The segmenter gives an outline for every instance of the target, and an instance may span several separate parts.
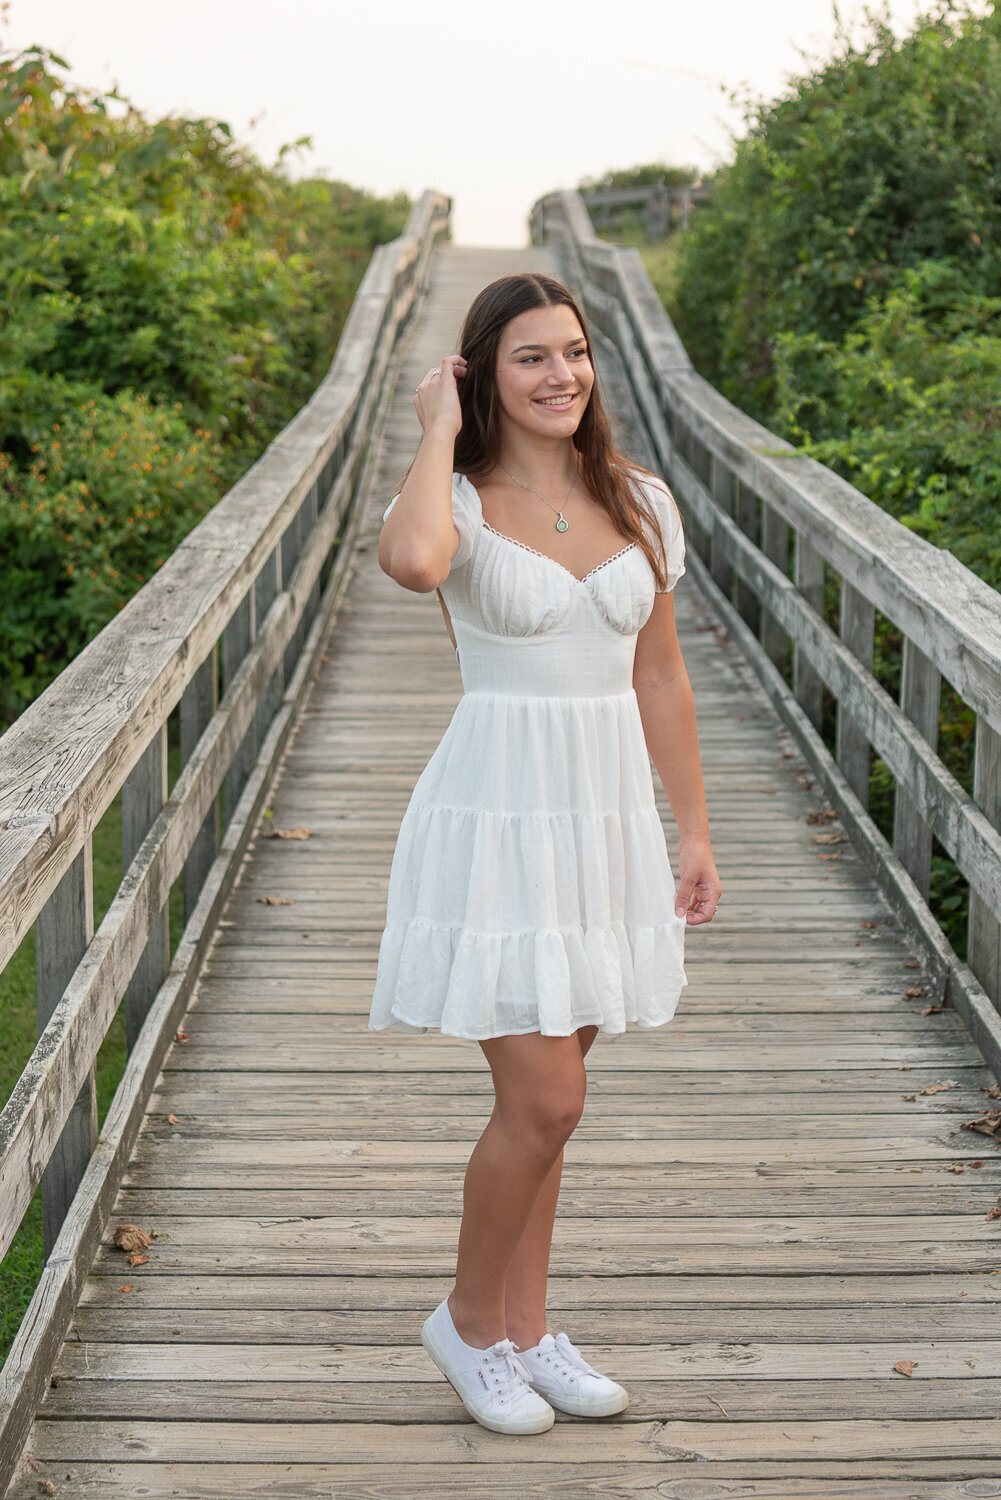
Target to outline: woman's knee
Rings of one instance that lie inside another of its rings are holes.
[[[507,1124],[528,1135],[541,1154],[555,1158],[573,1132],[583,1113],[586,1091],[586,1075],[580,1050],[575,1038],[550,1038],[532,1034],[531,1039],[524,1037],[505,1039],[517,1043],[515,1047],[494,1049],[488,1055],[494,1077],[497,1111]]]

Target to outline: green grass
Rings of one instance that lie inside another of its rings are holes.
[[[33,931],[28,934],[0,977],[0,1099],[7,1101],[38,1039],[35,987],[35,940]],[[0,1266],[0,1362],[5,1361],[44,1264],[41,1189],[34,1196],[17,1234]],[[93,836],[94,920],[96,929],[109,907],[122,880],[121,801],[120,794],[106,811]],[[120,1005],[95,1061],[99,1121],[102,1126],[126,1065],[124,1008]],[[172,955],[183,923],[180,881],[172,890],[169,904]],[[179,753],[175,745],[168,754],[168,782],[172,786],[179,770]]]

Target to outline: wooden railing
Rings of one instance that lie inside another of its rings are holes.
[[[347,320],[330,372],[310,401],[155,575],[0,739],[0,969],[35,925],[40,1040],[0,1118],[0,1256],[8,1248],[40,1180],[43,1188],[47,1266],[0,1380],[0,1493],[31,1419],[140,1124],[146,1102],[266,794],[270,770],[286,739],[296,702],[311,679],[320,639],[345,580],[356,524],[352,500],[362,489],[388,361],[421,289],[435,241],[448,229],[449,200],[428,192],[413,209],[401,239],[376,250]],[[94,827],[121,791],[124,879],[95,933],[91,850]],[[124,1075],[98,1140],[94,1059],[124,997],[129,1055]],[[184,928],[170,962],[167,898],[175,881],[183,882]],[[167,725],[178,708],[181,772],[167,795]]]
[[[794,733],[842,820],[920,949],[940,995],[956,1007],[995,1072],[1001,1067],[1001,621],[1001,597],[949,554],[918,538],[827,467],[806,458],[737,409],[696,373],[635,252],[597,239],[580,195],[566,191],[539,200],[532,212],[533,240],[552,244],[595,326],[615,344],[650,445],[685,514],[692,570]],[[961,962],[927,906],[933,836],[949,854],[970,886],[968,963]],[[943,677],[976,715],[973,793],[970,797],[937,755]],[[878,611],[903,637],[903,668],[899,702],[887,693],[872,673],[875,616]],[[873,751],[893,774],[895,802],[892,841],[883,836],[867,812]],[[836,703],[836,752],[831,755],[820,733],[824,686]],[[829,578],[840,590],[839,630],[824,621],[824,593]],[[782,669],[791,660],[791,687]]]
[[[694,205],[710,196],[710,188],[700,184],[670,185],[659,184],[641,187],[587,191],[581,192],[582,199],[594,229],[615,229],[622,221],[625,214],[632,213],[638,216],[646,234],[652,239],[664,239],[675,230],[687,228]]]

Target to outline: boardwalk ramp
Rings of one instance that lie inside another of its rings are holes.
[[[480,285],[514,268],[562,269],[553,252],[445,248],[435,253],[427,292],[389,366],[346,577],[201,962],[151,1089],[8,1493],[166,1497],[656,1496],[885,1497],[1001,1496],[1001,1278],[998,1255],[1001,1154],[993,1137],[962,1127],[988,1110],[994,1078],[955,1007],[941,1004],[941,978],[836,812],[826,786],[694,576],[677,590],[678,627],[695,693],[708,796],[725,897],[717,921],[689,938],[689,985],[672,1024],[597,1041],[590,1055],[587,1111],[569,1146],[553,1253],[551,1318],[631,1392],[628,1411],[598,1424],[563,1417],[541,1438],[506,1439],[472,1423],[419,1344],[419,1324],[451,1286],[465,1161],[491,1109],[490,1077],[476,1043],[366,1030],[394,836],[412,787],[456,706],[461,682],[435,598],[401,591],[377,567],[380,512],[417,444],[412,387],[454,342],[459,318]],[[607,382],[634,452],[645,440],[627,372],[606,332]],[[148,1259],[132,1267],[113,1237],[124,1222],[149,1232]]]

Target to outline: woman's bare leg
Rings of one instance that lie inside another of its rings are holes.
[[[537,1198],[581,1115],[586,1085],[582,1051],[576,1035],[562,1037],[533,1033],[488,1039],[480,1043],[492,1071],[495,1093],[494,1110],[471,1156],[465,1175],[463,1215],[459,1238],[455,1287],[448,1300],[455,1328],[465,1342],[480,1349],[507,1337],[505,1290],[509,1265],[530,1217]]]
[[[505,1303],[507,1336],[522,1348],[533,1348],[547,1332],[546,1304],[549,1262],[555,1215],[561,1182],[563,1155],[562,1150],[541,1186],[530,1215],[508,1266]],[[585,1026],[576,1032],[582,1058],[586,1055],[598,1032],[598,1026]]]

